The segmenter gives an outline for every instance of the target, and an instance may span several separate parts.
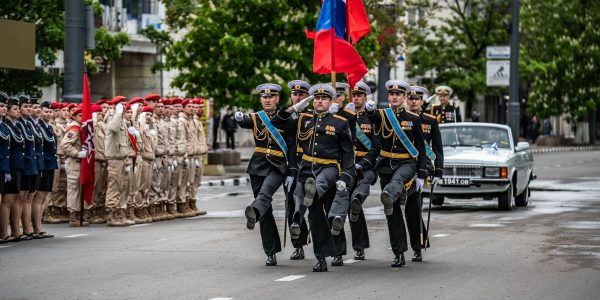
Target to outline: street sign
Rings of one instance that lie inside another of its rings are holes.
[[[510,59],[510,46],[490,46],[486,47],[486,55],[487,59]]]
[[[488,60],[486,67],[486,82],[487,86],[509,86],[510,62],[509,60]]]

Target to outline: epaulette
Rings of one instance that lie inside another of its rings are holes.
[[[334,114],[333,117],[337,118],[343,121],[347,122],[347,119],[343,117],[336,114]]]
[[[408,111],[408,113],[413,115],[419,117],[419,115],[410,111],[406,110],[407,113]]]
[[[308,117],[312,117],[314,115],[306,113],[301,113],[302,116]]]
[[[423,116],[426,117],[430,118],[435,120],[436,118],[436,117],[430,114],[426,113],[422,113]]]
[[[345,108],[342,110],[348,113],[353,116],[357,115],[355,114],[357,113],[349,109]]]

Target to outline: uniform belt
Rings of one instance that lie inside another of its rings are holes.
[[[283,152],[278,150],[261,147],[256,147],[255,150],[255,152],[266,153],[264,154],[272,155],[280,157],[285,157]]]
[[[356,156],[359,157],[363,157],[367,155],[369,153],[366,151],[355,151]]]
[[[401,159],[412,158],[412,156],[408,153],[394,153],[382,150],[380,150],[380,155],[384,157],[396,159]]]
[[[313,163],[329,165],[330,164],[338,164],[338,160],[336,159],[328,159],[315,157],[304,154],[303,153],[302,159],[309,162]]]

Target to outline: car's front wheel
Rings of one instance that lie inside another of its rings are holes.
[[[444,197],[439,195],[432,195],[430,198],[432,204],[440,206],[444,204]]]
[[[511,181],[506,191],[499,195],[498,200],[498,206],[500,210],[503,210],[508,211],[512,209],[514,193],[513,192],[513,185]]]
[[[529,182],[526,187],[522,194],[515,197],[515,205],[521,207],[525,207],[528,205],[528,201],[530,194],[530,193]]]

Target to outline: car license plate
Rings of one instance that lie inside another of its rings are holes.
[[[468,186],[470,185],[470,181],[469,179],[459,178],[443,178],[443,182],[442,185],[457,186]]]

